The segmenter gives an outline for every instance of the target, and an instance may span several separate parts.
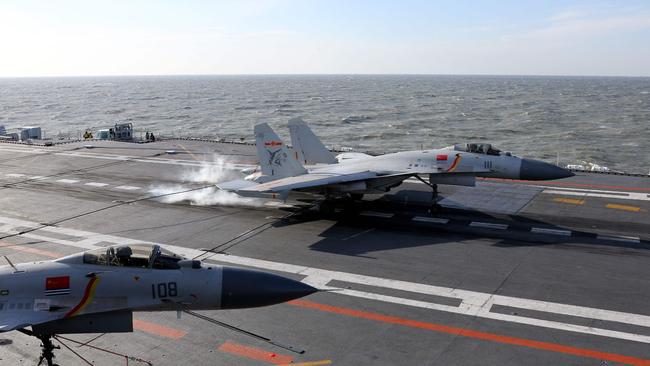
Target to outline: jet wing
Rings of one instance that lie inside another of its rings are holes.
[[[254,185],[236,190],[235,192],[243,196],[258,196],[261,194],[284,193],[292,190],[296,190],[320,187],[334,184],[338,184],[363,180],[369,179],[378,178],[378,173],[367,171],[358,173],[346,174],[324,173],[313,173],[279,179],[265,183]]]

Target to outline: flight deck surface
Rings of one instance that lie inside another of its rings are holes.
[[[156,365],[197,364],[252,365],[302,363],[306,365],[549,365],[650,364],[650,177],[579,173],[573,178],[548,182],[479,181],[476,188],[440,186],[442,212],[432,216],[427,210],[431,194],[426,185],[410,180],[386,195],[368,196],[354,207],[342,202],[332,214],[322,215],[307,203],[246,200],[243,205],[228,195],[221,200],[187,193],[186,199],[139,199],[157,195],[203,187],[256,163],[254,146],[184,140],[171,140],[145,144],[105,142],[74,143],[47,147],[0,144],[0,251],[14,262],[44,260],[112,244],[143,242],[173,246],[178,253],[224,263],[275,272],[328,290],[291,303],[256,309],[204,312],[212,317],[306,351],[300,355],[184,315],[178,320],[175,313],[135,313],[134,334],[73,335],[69,338],[152,362]],[[38,340],[13,332],[0,334],[0,364],[33,365],[39,357]],[[73,349],[99,365],[124,364],[124,359],[83,347]],[[71,352],[57,351],[57,360],[64,365],[83,364]],[[216,248],[216,253],[203,254],[200,248]]]

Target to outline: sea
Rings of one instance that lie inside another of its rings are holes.
[[[611,170],[646,174],[650,173],[650,78],[620,77],[383,75],[285,75],[281,76],[166,76],[120,77],[0,78],[0,124],[11,130],[26,126],[40,126],[47,137],[57,139],[80,137],[85,129],[96,130],[109,127],[118,122],[131,122],[139,135],[150,131],[161,137],[188,137],[253,141],[252,128],[256,123],[267,122],[288,142],[287,120],[301,116],[329,147],[375,153],[426,148],[435,148],[471,142],[486,142],[503,151],[556,163],[606,166]]]

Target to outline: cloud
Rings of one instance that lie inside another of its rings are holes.
[[[599,11],[589,11],[572,9],[563,11],[547,18],[547,23],[540,27],[518,34],[511,34],[503,38],[507,40],[520,40],[542,42],[558,42],[564,44],[584,39],[613,34],[650,29],[650,12],[633,12],[627,9],[617,12],[604,13]]]

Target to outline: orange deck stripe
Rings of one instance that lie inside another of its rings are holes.
[[[183,338],[187,333],[187,332],[180,330],[144,321],[143,320],[133,319],[133,328],[151,334],[168,338],[176,340]]]
[[[608,361],[637,366],[650,366],[650,360],[617,354],[603,352],[595,350],[585,349],[553,343],[550,343],[483,332],[462,328],[447,326],[439,324],[418,321],[351,309],[333,306],[302,300],[294,300],[287,303],[296,306],[353,317],[400,325],[460,336],[525,347],[559,353],[601,360]]]
[[[59,258],[65,256],[62,254],[38,249],[26,246],[0,242],[0,248],[5,248],[26,253],[35,254],[47,257],[54,258]]]
[[[218,348],[220,351],[251,359],[265,362],[276,365],[280,365],[291,364],[293,361],[293,357],[274,353],[265,350],[230,342],[225,342]]]

